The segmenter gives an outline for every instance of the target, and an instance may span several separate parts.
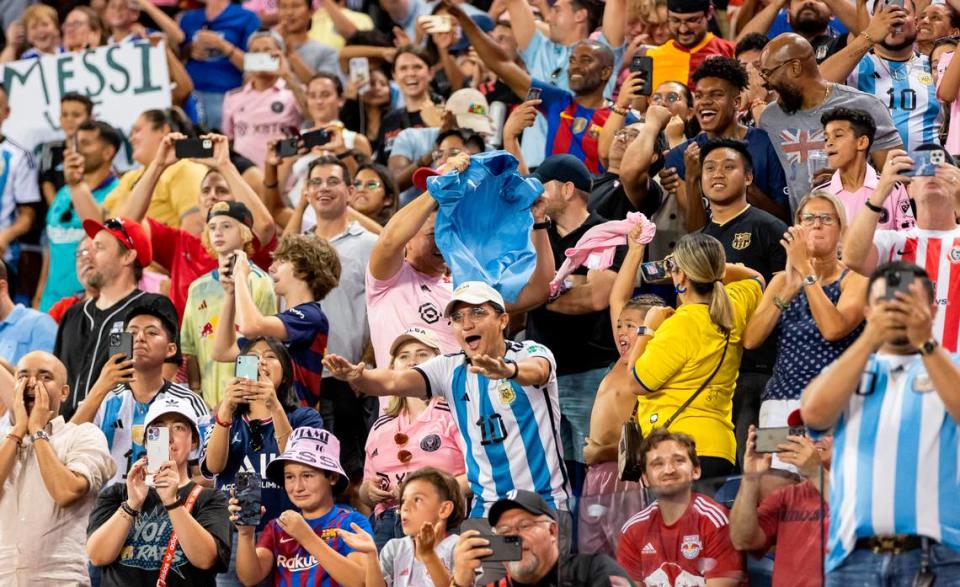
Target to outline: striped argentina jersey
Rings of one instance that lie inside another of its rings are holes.
[[[494,381],[468,371],[467,357],[463,352],[436,357],[413,368],[422,374],[427,384],[428,397],[438,393],[446,399],[460,432],[468,480],[475,498],[470,517],[485,517],[491,505],[512,490],[523,489],[538,492],[553,508],[568,511],[569,490],[559,434],[560,418],[555,360],[551,351],[542,345],[531,341],[520,343],[507,340],[505,359],[519,362],[536,356],[545,359],[550,363],[550,376],[545,386],[521,386],[513,380]]]
[[[902,356],[876,353],[868,361],[858,392],[852,395],[833,431],[833,452],[830,488],[830,523],[826,571],[836,569],[854,549],[857,539],[870,536],[923,535],[938,541],[952,550],[960,550],[960,503],[955,496],[960,482],[958,462],[958,426],[947,412],[928,375],[919,354]],[[954,356],[953,361],[960,364],[960,357]]]
[[[934,284],[937,309],[934,319],[933,334],[949,352],[958,352],[958,334],[960,334],[960,227],[947,231],[932,231],[914,227],[905,231],[893,231],[879,230],[875,233],[874,242],[880,263],[899,260],[915,264],[925,269]]]
[[[210,412],[202,398],[191,390],[181,385],[165,380],[160,389],[149,403],[143,404],[136,401],[131,390],[125,385],[121,385],[109,392],[101,404],[93,422],[105,435],[111,455],[117,466],[117,473],[106,485],[125,481],[129,468],[145,454],[144,437],[145,416],[151,404],[166,393],[186,400],[195,413],[198,421]],[[201,448],[191,452],[190,460],[200,459]],[[205,430],[200,425],[200,438],[202,447]]]
[[[847,79],[848,85],[875,96],[887,106],[906,150],[911,151],[922,144],[939,143],[938,131],[944,117],[936,95],[936,87],[927,56],[914,54],[910,60],[901,62],[883,59],[872,53],[867,53]]]

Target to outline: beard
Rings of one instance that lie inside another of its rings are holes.
[[[602,82],[598,73],[592,74],[584,74],[580,79],[578,84],[571,81],[569,83],[570,90],[574,92],[589,92],[600,86]]]
[[[103,273],[93,270],[89,275],[87,281],[90,288],[100,290],[106,282],[106,277]]]
[[[825,17],[817,11],[816,16],[809,16],[810,11],[806,11],[806,13],[803,17],[799,16],[795,19],[791,19],[791,25],[794,32],[806,37],[824,33],[829,25],[829,16]],[[800,15],[805,13],[802,9]]]
[[[528,554],[519,561],[508,562],[506,566],[509,573],[510,577],[523,583],[528,583],[533,582],[538,578],[533,575],[536,571],[540,563],[539,557],[534,552],[528,552]]]
[[[905,37],[900,43],[893,44],[889,43],[885,40],[881,41],[880,45],[885,49],[891,51],[899,51],[913,45],[916,39],[916,34],[909,37]]]
[[[802,93],[791,88],[787,87],[780,87],[775,88],[778,93],[778,103],[786,114],[794,114],[801,109],[803,101],[803,97]]]

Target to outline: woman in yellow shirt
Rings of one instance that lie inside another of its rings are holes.
[[[727,475],[734,470],[736,442],[731,417],[733,396],[743,351],[741,337],[749,319],[762,298],[763,280],[759,273],[742,266],[726,264],[724,249],[718,240],[705,234],[692,234],[683,237],[665,263],[678,295],[679,308],[654,308],[649,311],[639,332],[640,355],[634,366],[634,374],[639,385],[638,422],[646,436],[654,427],[663,426],[694,393],[706,383],[702,391],[669,425],[670,431],[686,433],[695,439],[701,463],[701,478],[709,478]]]

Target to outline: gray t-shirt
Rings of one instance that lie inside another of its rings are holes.
[[[369,338],[369,329],[365,293],[365,271],[377,237],[364,229],[356,222],[351,222],[344,233],[330,239],[330,243],[337,252],[341,265],[341,275],[337,287],[330,291],[322,302],[323,309],[328,318],[330,326],[327,351],[342,356],[355,363],[360,361],[365,343]]]
[[[337,50],[332,47],[323,44],[313,39],[309,39],[295,50],[306,64],[316,72],[326,72],[340,76],[340,69],[337,56]]]
[[[786,114],[777,102],[768,105],[761,116],[760,127],[768,132],[785,172],[789,190],[791,209],[796,210],[797,205],[811,189],[811,178],[813,173],[828,166],[824,149],[824,130],[820,120],[823,113],[839,106],[863,110],[872,115],[877,128],[875,139],[870,150],[874,151],[902,147],[902,141],[894,126],[889,110],[878,98],[844,85],[834,83],[829,91],[827,99],[819,105],[809,110],[802,110],[790,115]]]

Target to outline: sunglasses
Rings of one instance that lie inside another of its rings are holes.
[[[135,249],[134,241],[124,227],[123,223],[119,219],[111,218],[104,221],[104,226],[111,231],[117,231],[121,233],[126,243],[128,249]]]
[[[409,463],[412,459],[413,455],[410,451],[402,448],[409,442],[409,438],[406,434],[397,432],[394,437],[394,441],[398,448],[397,458],[400,463],[405,464]]]
[[[261,421],[255,419],[249,421],[251,449],[255,452],[260,452],[263,448],[263,433],[261,423]]]

